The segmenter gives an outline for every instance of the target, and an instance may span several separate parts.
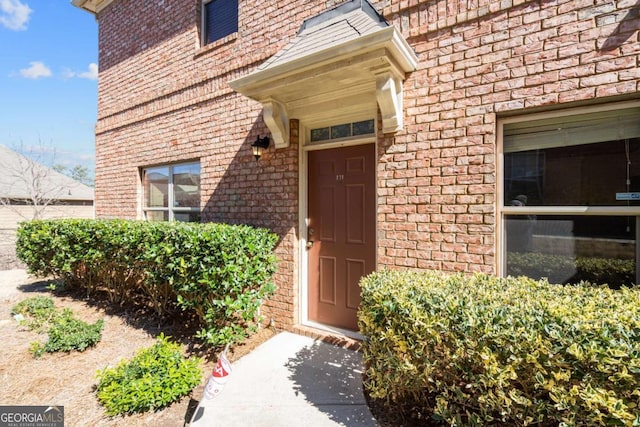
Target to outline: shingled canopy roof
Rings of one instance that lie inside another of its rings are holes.
[[[235,90],[262,103],[264,110],[263,115],[278,148],[288,146],[288,126],[289,118],[301,119],[312,125],[314,121],[327,120],[361,113],[365,111],[375,115],[376,101],[382,113],[383,133],[396,132],[402,128],[402,84],[406,74],[416,69],[417,57],[408,44],[395,27],[391,26],[366,0],[352,0],[305,21],[296,36],[282,49],[251,73],[229,83]]]

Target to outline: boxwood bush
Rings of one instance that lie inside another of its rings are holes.
[[[365,386],[371,396],[386,404],[414,409],[407,416],[418,414],[441,425],[538,425],[551,426],[640,425],[640,292],[636,289],[613,290],[605,287],[556,285],[524,278],[497,278],[481,274],[471,275],[382,271],[362,280],[362,301],[359,317],[360,330],[367,338],[363,344],[364,359],[366,367]]]
[[[18,257],[25,263],[31,273],[43,276],[54,276],[64,279],[67,285],[85,288],[88,294],[97,290],[105,291],[114,303],[146,298],[159,314],[165,314],[174,306],[194,312],[203,326],[197,336],[212,344],[224,344],[241,340],[255,327],[260,305],[276,288],[271,278],[276,268],[276,259],[273,251],[279,237],[267,230],[238,225],[181,223],[155,223],[121,220],[80,220],[41,220],[22,223],[19,228],[16,248]]]
[[[130,414],[163,408],[189,393],[201,381],[202,373],[200,368],[201,360],[197,358],[188,359],[184,356],[180,345],[171,341],[161,334],[155,344],[138,352],[131,360],[121,362],[116,366],[98,371],[97,376],[98,382],[96,388],[98,400],[106,409],[107,415]]]

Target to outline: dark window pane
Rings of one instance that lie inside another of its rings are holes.
[[[353,136],[364,135],[369,135],[375,133],[374,126],[374,120],[367,120],[353,123]]]
[[[337,139],[341,138],[350,137],[351,135],[351,125],[350,123],[348,124],[344,124],[333,126],[331,128],[331,139]]]
[[[205,42],[210,43],[238,31],[238,4],[237,0],[214,0],[205,4],[204,9],[205,18],[204,22],[205,26]]]
[[[554,216],[508,215],[505,219],[506,232],[507,274],[513,276],[524,275],[535,279],[546,278],[552,283],[577,283],[584,281],[599,284],[606,284],[615,288],[636,283],[635,273],[636,229],[636,217],[616,216]]]
[[[157,167],[144,170],[144,177],[143,179],[145,196],[145,207],[168,207],[168,195],[169,171],[168,167]]]
[[[629,139],[516,152],[505,152],[504,157],[504,173],[505,205],[509,205],[518,195],[525,195],[529,206],[640,206],[640,138]]]
[[[200,222],[201,215],[200,212],[174,212],[174,217],[175,221],[186,222]]]
[[[324,128],[312,129],[311,132],[311,140],[312,142],[328,140],[330,139],[330,130],[329,126]]]
[[[178,165],[173,168],[174,180],[174,207],[200,207],[200,164],[188,164],[186,165]]]

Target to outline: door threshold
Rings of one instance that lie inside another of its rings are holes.
[[[305,323],[293,327],[293,332],[342,347],[354,350],[359,350],[362,342],[365,338],[364,336],[357,332],[313,322],[303,322]]]

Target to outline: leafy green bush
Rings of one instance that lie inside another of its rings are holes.
[[[606,284],[613,288],[618,289],[621,285],[630,286],[635,284],[635,260],[612,259],[589,257],[574,257],[536,253],[523,253],[513,252],[508,254],[507,261],[508,269],[507,273],[512,276],[526,276],[536,278],[547,278],[550,283],[570,283],[575,284],[583,281],[595,284]]]
[[[174,306],[194,312],[198,317],[202,327],[198,336],[210,344],[224,344],[241,340],[255,327],[260,304],[276,290],[272,278],[276,268],[276,259],[273,252],[278,236],[264,229],[220,224],[164,223],[118,220],[42,220],[22,223],[18,231],[17,254],[32,274],[53,275],[64,279],[66,284],[83,288],[89,293],[98,290],[107,292],[113,302],[127,302],[144,297],[159,314],[166,314]]]
[[[35,357],[40,357],[46,352],[56,352],[83,351],[87,348],[93,346],[100,341],[104,320],[98,320],[95,324],[91,325],[81,320],[74,318],[70,309],[65,309],[60,312],[55,308],[53,299],[45,296],[36,296],[27,298],[12,307],[12,313],[24,315],[24,319],[21,323],[31,330],[41,332],[48,331],[48,341],[44,344],[37,342],[31,343],[31,351]]]
[[[162,408],[188,394],[201,380],[202,372],[199,366],[201,362],[199,358],[188,359],[183,356],[180,345],[161,335],[154,345],[139,352],[129,361],[123,361],[114,368],[106,368],[98,372],[97,397],[109,415],[129,414]]]
[[[36,296],[27,298],[16,304],[12,308],[12,313],[21,315],[25,318],[19,322],[30,330],[34,330],[39,332],[48,327],[55,316],[57,312],[55,308],[53,299],[45,296]]]
[[[59,352],[82,351],[97,344],[101,339],[104,322],[102,319],[93,324],[89,324],[79,319],[74,318],[70,309],[65,309],[55,316],[48,332],[48,341],[43,345],[40,343],[33,343],[31,349],[35,357],[39,357],[46,352]]]
[[[560,286],[524,278],[497,278],[479,274],[468,276],[430,272],[384,272],[371,274],[362,281],[362,301],[359,317],[360,330],[367,338],[363,345],[366,374],[365,386],[372,396],[390,405],[402,405],[444,425],[537,425],[552,426],[639,425],[640,419],[640,291],[633,289],[612,290],[605,287]]]

